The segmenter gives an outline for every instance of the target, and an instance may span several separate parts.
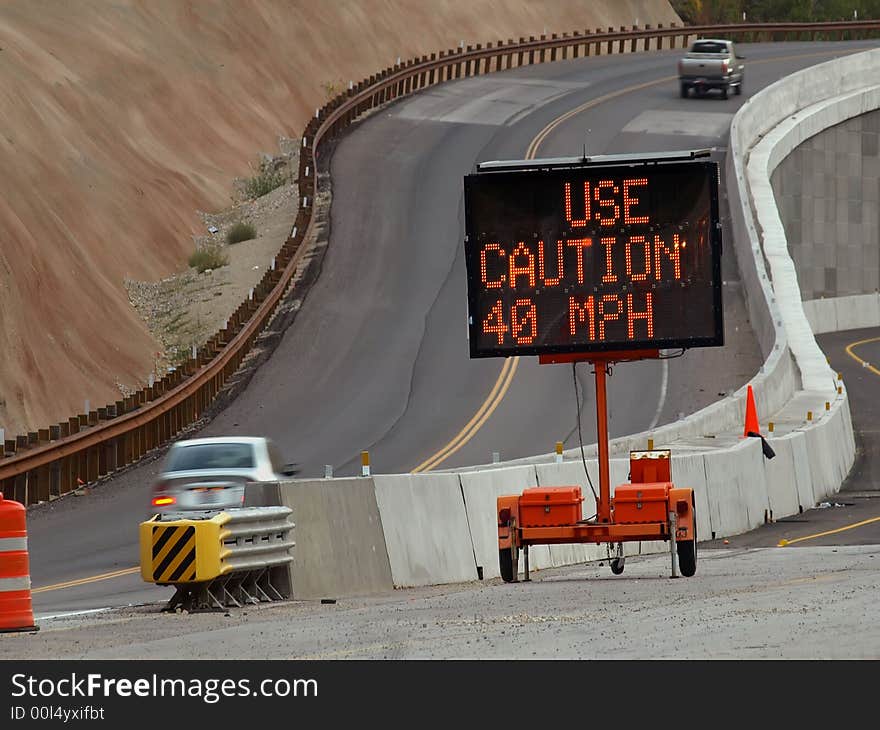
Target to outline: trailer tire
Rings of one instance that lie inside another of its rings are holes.
[[[686,577],[691,577],[696,574],[697,553],[696,518],[694,512],[693,517],[693,540],[677,541],[676,545],[679,568],[682,575]]]
[[[615,575],[619,575],[624,572],[625,562],[623,558],[612,558],[610,562],[611,571]]]
[[[499,549],[499,559],[500,575],[504,582],[511,582],[514,580],[513,567],[513,562],[510,548]]]

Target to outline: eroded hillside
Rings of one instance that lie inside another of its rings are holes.
[[[680,21],[665,0],[431,0],[312,0],[76,0],[14,0],[0,3],[0,285],[3,306],[0,310],[0,424],[9,436],[55,423],[82,410],[85,398],[95,407],[119,399],[121,388],[143,385],[156,361],[158,346],[129,300],[124,281],[155,281],[181,270],[206,226],[199,211],[219,211],[230,205],[234,178],[247,175],[258,154],[277,152],[279,137],[298,137],[306,120],[334,89],[409,57],[471,43],[579,29]]]

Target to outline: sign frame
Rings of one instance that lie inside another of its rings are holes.
[[[723,298],[721,272],[722,250],[719,193],[720,175],[718,162],[709,159],[712,150],[687,151],[526,160],[511,160],[480,163],[475,172],[464,177],[465,259],[466,269],[469,349],[471,358],[566,354],[582,354],[587,357],[592,353],[679,349],[724,345]],[[475,180],[491,175],[515,176],[547,173],[557,171],[579,171],[619,173],[625,171],[636,174],[642,169],[658,166],[673,166],[679,168],[684,164],[694,165],[694,169],[707,176],[709,204],[708,241],[711,257],[712,334],[667,338],[648,338],[587,343],[526,345],[478,346],[480,319],[477,306],[480,292],[474,282],[479,280],[474,243],[477,239],[470,192]]]

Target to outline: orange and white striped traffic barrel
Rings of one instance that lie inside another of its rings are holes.
[[[26,526],[26,511],[23,505],[15,501],[4,499],[0,492],[0,632],[21,631],[34,631],[39,629],[35,626],[32,606]]]

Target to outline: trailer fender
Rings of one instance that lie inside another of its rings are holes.
[[[506,495],[497,497],[497,512],[498,540],[499,550],[512,548],[512,540],[516,540],[515,529],[511,529],[511,525],[519,525],[519,495]]]
[[[676,540],[694,540],[696,535],[695,528],[696,524],[695,511],[695,498],[694,491],[689,488],[671,488],[669,492],[669,512],[676,512]]]

